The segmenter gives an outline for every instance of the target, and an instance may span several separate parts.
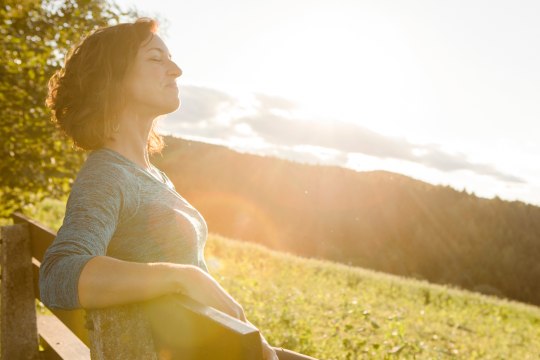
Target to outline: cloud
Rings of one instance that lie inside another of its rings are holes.
[[[435,149],[432,149],[431,151],[419,156],[416,161],[430,167],[436,168],[443,171],[469,170],[481,175],[488,175],[503,181],[517,183],[527,183],[524,180],[513,175],[503,173],[497,170],[493,165],[487,164],[482,164],[470,162],[467,158],[467,156],[463,154],[452,155]]]
[[[224,92],[210,88],[198,86],[185,86],[181,88],[181,105],[180,110],[175,113],[175,118],[178,118],[182,122],[196,123],[199,122],[212,119],[218,112],[221,106],[234,103],[234,98]]]
[[[386,136],[349,122],[335,122],[302,119],[294,116],[295,104],[287,99],[263,94],[255,94],[242,98],[234,97],[224,92],[214,89],[196,86],[183,86],[182,91],[182,106],[180,110],[170,115],[164,122],[162,128],[169,132],[182,136],[194,136],[225,140],[256,138],[258,142],[274,146],[277,152],[290,159],[295,152],[299,161],[313,162],[314,152],[298,150],[300,145],[326,148],[338,151],[326,159],[325,163],[332,159],[336,165],[345,165],[348,153],[359,153],[383,159],[394,159],[413,162],[445,172],[468,170],[480,175],[487,175],[506,182],[524,183],[524,180],[512,175],[503,173],[490,164],[480,164],[470,161],[465,154],[450,154],[442,150],[438,145],[430,144],[424,145],[411,143],[403,138]]]
[[[403,157],[404,153],[409,151],[410,146],[404,141],[387,137],[362,127],[349,123],[338,122],[312,121],[302,119],[288,118],[271,113],[263,113],[239,120],[251,124],[252,128],[268,141],[276,144],[293,146],[298,144],[321,146],[346,152],[359,152],[378,157]]]
[[[275,145],[273,146],[249,151],[249,152],[265,156],[271,156],[286,159],[300,163],[318,165],[342,165],[346,163],[348,157],[343,152],[335,151],[330,154],[326,153],[322,158],[318,151],[311,151],[309,149],[285,146]],[[238,150],[242,151],[245,149],[240,149]]]
[[[256,97],[259,102],[262,109],[270,109],[289,110],[293,110],[296,108],[296,104],[288,99],[283,98],[260,93],[255,93]]]

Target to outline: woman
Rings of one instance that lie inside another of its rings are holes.
[[[199,212],[177,193],[167,176],[149,162],[149,153],[159,152],[164,144],[153,128],[157,117],[176,110],[180,105],[176,80],[183,72],[172,60],[166,45],[156,33],[157,24],[152,19],[140,19],[135,22],[99,29],[87,37],[68,54],[64,67],[50,79],[47,104],[52,110],[53,120],[80,148],[92,151],[80,171],[70,193],[63,223],[54,242],[47,251],[40,269],[40,290],[43,301],[49,307],[62,309],[97,308],[147,300],[171,293],[182,293],[200,302],[247,322],[243,309],[208,273],[203,253],[208,227]],[[262,337],[264,359],[293,358],[305,358],[301,355],[271,347]]]

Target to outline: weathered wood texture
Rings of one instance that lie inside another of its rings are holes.
[[[28,230],[27,225],[13,225],[0,228],[2,245],[1,264],[2,275],[1,288],[1,359],[39,359],[35,306],[35,298],[33,290],[31,260],[31,255]]]
[[[37,321],[38,331],[43,341],[50,345],[45,348],[45,351],[43,357],[47,359],[59,359],[82,360],[91,360],[90,351],[86,345],[67,327],[55,316],[41,314],[37,316]]]
[[[155,350],[151,332],[147,322],[138,304],[134,304],[97,310],[91,310],[87,311],[88,320],[90,329],[91,350],[92,360],[111,360],[115,359],[122,360],[146,360],[157,360],[157,355]]]

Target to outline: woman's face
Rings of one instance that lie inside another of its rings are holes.
[[[126,106],[130,112],[134,111],[140,115],[154,117],[175,111],[180,106],[179,91],[175,80],[182,74],[181,69],[171,60],[171,56],[165,44],[159,36],[154,34],[150,41],[145,41],[139,49],[132,68],[127,75],[125,81],[127,101]]]

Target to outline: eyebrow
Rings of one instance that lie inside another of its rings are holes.
[[[152,50],[156,50],[160,52],[161,54],[165,54],[165,51],[163,49],[156,47],[152,47],[154,48],[147,49],[146,53],[147,52],[152,51]],[[173,58],[171,54],[168,54],[169,59]]]

